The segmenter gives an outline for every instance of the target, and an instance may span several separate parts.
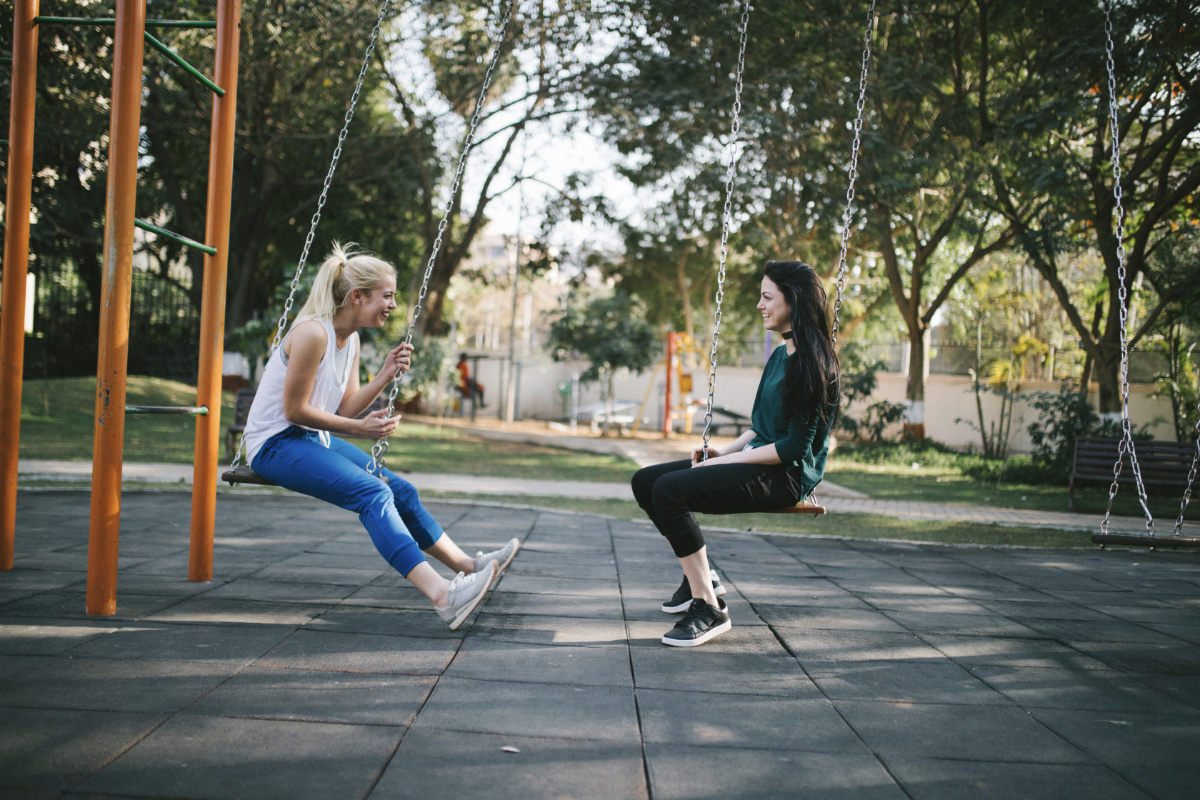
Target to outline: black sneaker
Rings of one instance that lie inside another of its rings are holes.
[[[685,576],[680,586],[675,592],[670,599],[662,604],[661,609],[664,613],[681,613],[687,610],[693,599],[687,577]],[[721,583],[715,570],[709,570],[714,593],[718,598],[726,594],[726,589]]]
[[[691,647],[700,645],[731,629],[731,621],[724,600],[718,600],[721,607],[717,609],[701,600],[693,600],[685,614],[669,632],[663,636],[662,643],[670,646]]]

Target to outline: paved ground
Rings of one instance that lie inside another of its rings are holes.
[[[766,798],[1196,798],[1200,766],[1200,553],[960,548],[744,534],[713,534],[711,557],[725,579],[735,627],[731,633],[694,651],[666,648],[657,641],[671,621],[656,608],[679,580],[667,547],[648,526],[587,516],[449,503],[430,504],[455,539],[473,551],[519,535],[525,547],[470,626],[451,634],[375,553],[352,515],[298,496],[224,495],[219,500],[215,582],[186,583],[187,493],[127,493],[123,504],[118,617],[99,620],[83,616],[88,504],[84,492],[21,492],[16,569],[0,575],[0,797],[289,798]]]

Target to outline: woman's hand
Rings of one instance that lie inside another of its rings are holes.
[[[707,463],[704,459],[705,447],[695,448],[691,455],[692,467],[702,466]],[[715,448],[707,447],[708,459],[715,459],[721,455]]]
[[[386,408],[372,412],[359,421],[362,426],[362,431],[365,436],[376,439],[380,439],[390,435],[396,427],[398,421],[397,417],[388,417]]]
[[[414,349],[412,344],[406,342],[399,345],[388,353],[382,366],[379,374],[390,380],[394,378],[397,373],[403,374],[407,372],[411,365],[411,355]]]

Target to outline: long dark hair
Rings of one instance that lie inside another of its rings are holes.
[[[797,353],[788,360],[781,394],[785,413],[789,416],[799,415],[809,423],[815,419],[830,426],[835,424],[840,401],[839,375],[840,364],[829,330],[825,312],[826,295],[819,279],[812,267],[800,261],[768,261],[765,266],[765,275],[778,286],[790,308],[791,325]]]

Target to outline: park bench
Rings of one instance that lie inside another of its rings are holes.
[[[1144,485],[1168,486],[1182,490],[1187,481],[1189,472],[1195,453],[1195,445],[1191,443],[1179,443],[1139,439],[1136,443],[1136,455]],[[1113,480],[1114,465],[1117,459],[1119,439],[1098,437],[1077,437],[1068,490],[1068,510],[1073,508],[1075,484],[1077,480],[1095,480],[1109,482]],[[1123,460],[1121,475],[1122,480],[1134,481],[1130,457],[1127,452]]]
[[[712,410],[713,415],[712,432],[717,433],[723,428],[731,426],[735,428],[735,436],[739,436],[746,430],[750,429],[752,423],[750,417],[746,415],[721,406],[714,406]],[[700,411],[706,411],[706,406],[702,406]]]
[[[241,436],[244,432],[248,416],[255,394],[255,389],[239,389],[236,394],[234,409],[234,418],[231,424],[227,427],[225,435],[225,444],[226,458],[231,461],[237,449]]]

